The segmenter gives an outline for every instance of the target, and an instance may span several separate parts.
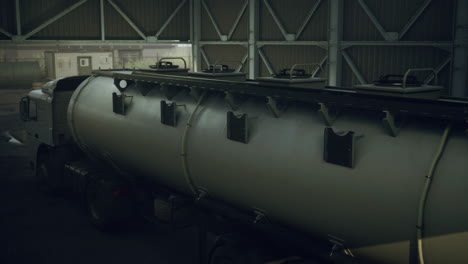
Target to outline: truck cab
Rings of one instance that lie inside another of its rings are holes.
[[[42,89],[29,92],[28,96],[22,98],[19,106],[21,119],[24,121],[24,126],[27,133],[27,145],[30,151],[30,164],[32,168],[36,168],[38,163],[50,150],[59,148],[64,145],[72,144],[72,138],[67,123],[67,111],[69,102],[74,91],[88,76],[77,76],[51,81],[45,84]]]

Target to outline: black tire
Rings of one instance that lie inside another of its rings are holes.
[[[124,228],[131,221],[133,213],[133,208],[128,186],[124,182],[112,178],[104,174],[93,174],[89,179],[86,185],[84,195],[85,205],[90,222],[98,229],[105,232],[114,232]]]
[[[42,190],[48,194],[62,194],[69,187],[65,178],[64,171],[65,173],[65,164],[73,159],[73,155],[72,150],[66,147],[60,147],[45,151],[42,151],[38,157],[36,171],[36,175],[39,181],[40,186]]]
[[[233,238],[228,236],[228,237],[219,238],[211,250],[209,256],[209,264],[262,264],[265,262],[265,258],[263,250],[249,242],[246,241],[246,239]]]
[[[39,159],[36,171],[36,175],[39,180],[40,185],[42,190],[49,194],[57,194],[62,192],[65,190],[64,175],[64,168],[67,156],[63,155],[58,155],[58,153],[53,151],[43,154]]]

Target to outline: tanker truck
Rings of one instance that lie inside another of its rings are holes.
[[[276,83],[251,80],[242,81],[224,80],[150,71],[95,71],[92,76],[79,76],[52,81],[39,90],[31,91],[20,103],[20,112],[30,139],[31,164],[47,191],[74,190],[82,197],[90,219],[95,226],[105,230],[123,223],[137,213],[172,220],[175,216],[187,220],[192,209],[204,215],[204,221],[221,222],[220,226],[229,225],[229,232],[220,231],[211,245],[205,263],[308,263],[309,258],[339,263],[468,263],[468,140],[466,132],[468,119],[468,99],[438,96],[440,87],[425,85],[411,85],[411,78],[405,76],[403,85],[396,87],[365,86],[354,89],[327,87],[304,88],[299,85],[289,86],[282,82]],[[269,246],[282,249],[274,252],[287,252],[277,258],[293,259],[274,262],[274,257],[263,257]]]

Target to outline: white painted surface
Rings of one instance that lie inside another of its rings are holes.
[[[55,78],[62,78],[67,77],[74,76],[78,75],[78,57],[85,56],[89,56],[93,58],[91,62],[93,70],[104,69],[111,69],[113,66],[113,59],[112,52],[97,52],[95,53],[55,53]]]

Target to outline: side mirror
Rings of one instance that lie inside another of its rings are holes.
[[[23,121],[28,121],[29,119],[29,97],[23,97],[19,103],[19,107],[20,117]]]

